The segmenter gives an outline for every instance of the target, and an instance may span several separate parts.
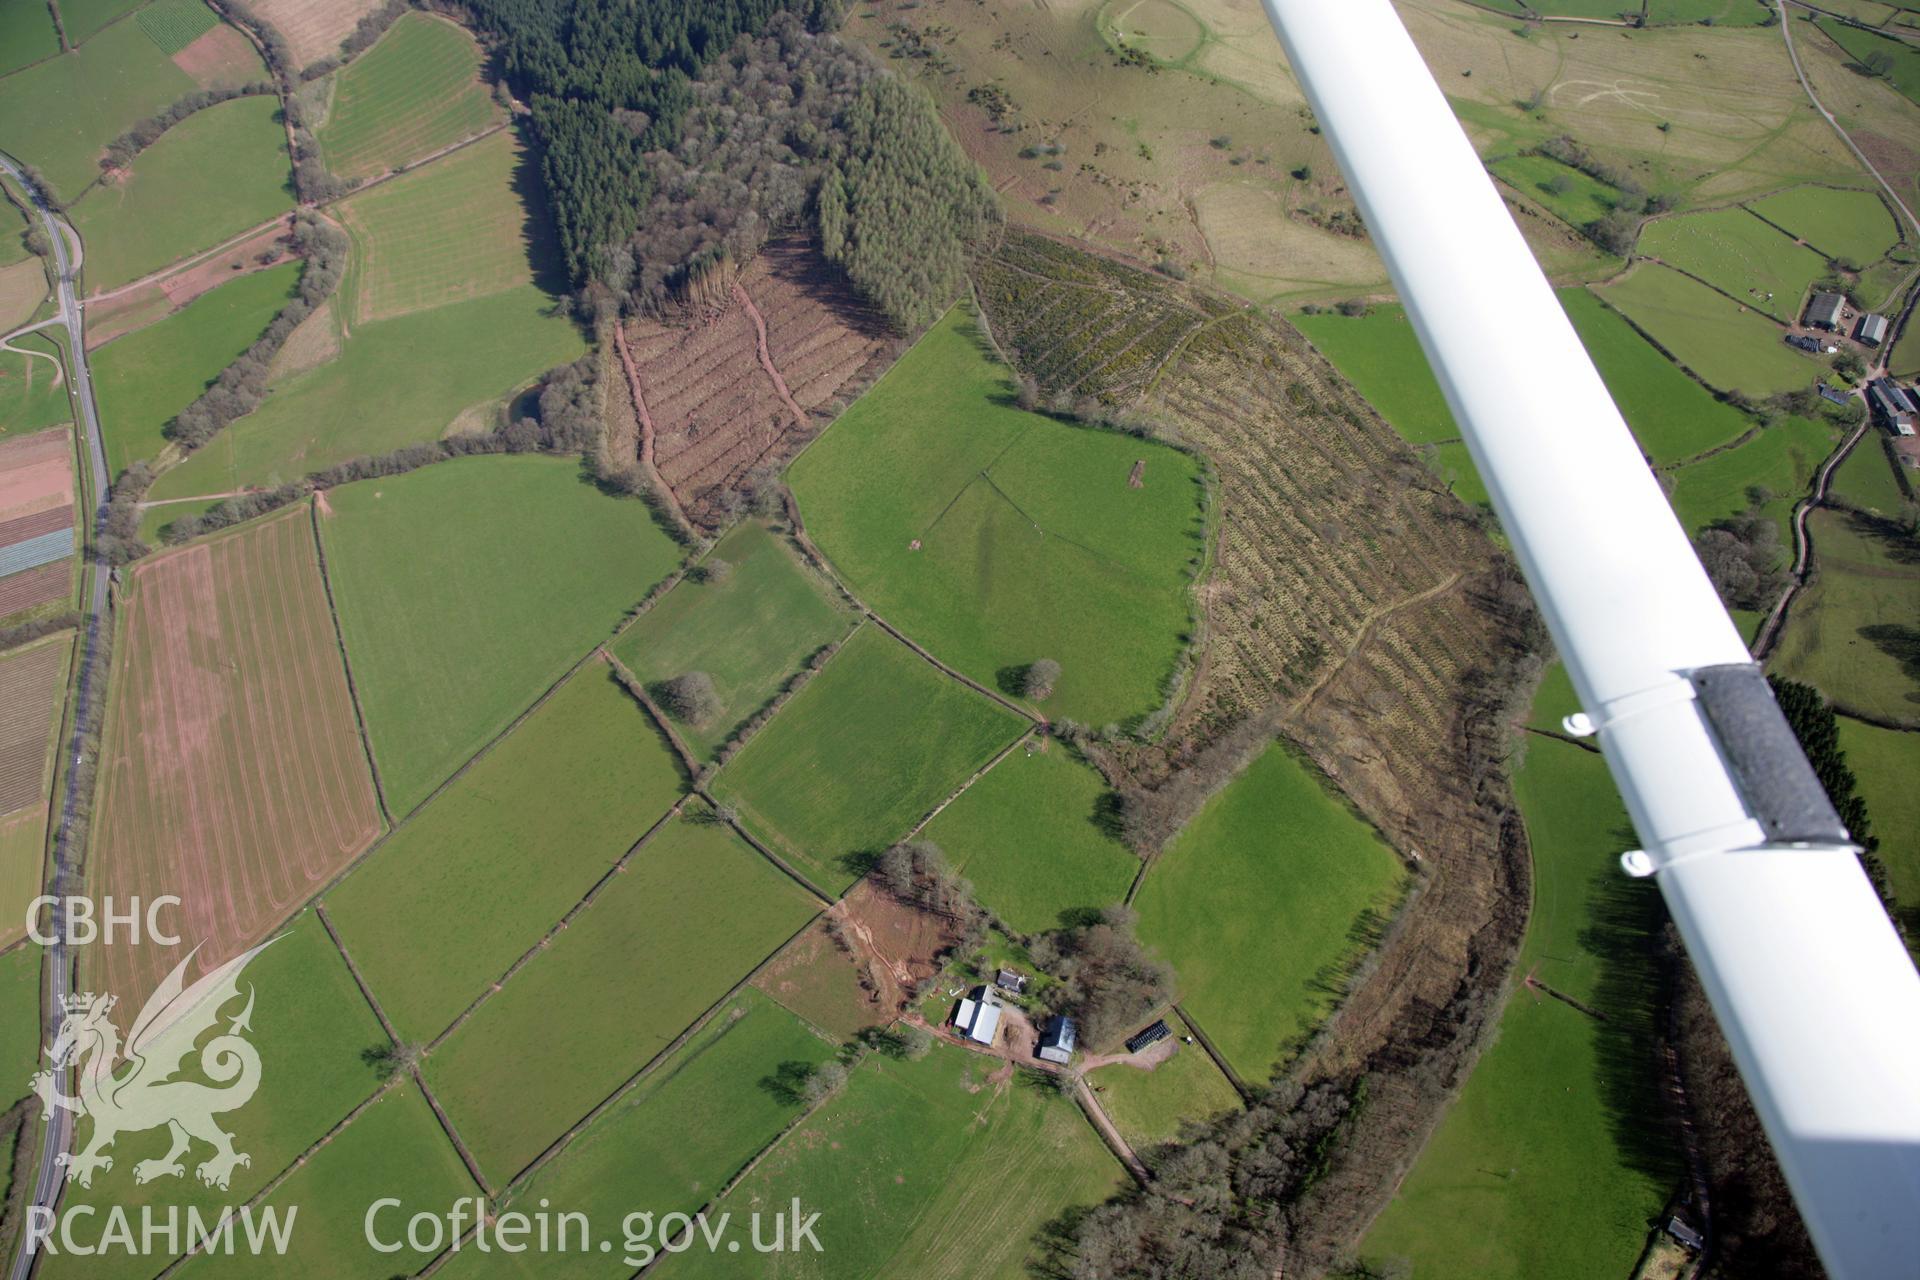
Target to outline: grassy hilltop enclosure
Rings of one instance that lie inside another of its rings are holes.
[[[366,862],[329,895],[326,905],[344,943],[402,1034],[421,1042],[436,1035],[548,932],[672,805],[683,781],[655,727],[600,662],[582,669],[492,751],[479,759],[428,807],[402,825]]]
[[[345,179],[363,179],[406,166],[499,122],[504,117],[479,78],[481,53],[470,33],[445,19],[417,12],[403,15],[377,43],[337,74],[328,116],[318,135],[329,170]]]
[[[743,822],[823,890],[843,891],[864,869],[861,861],[886,849],[1024,728],[1020,718],[941,672],[874,623],[857,630],[828,663],[716,778],[713,792],[722,803],[738,806]]]
[[[979,682],[1017,692],[1017,672],[1046,657],[1062,664],[1057,689],[1044,705],[1048,714],[1099,723],[1142,716],[1155,708],[1192,619],[1189,586],[1204,551],[1205,493],[1197,461],[1168,447],[1113,432],[1075,427],[1014,407],[1012,381],[986,350],[971,318],[956,308],[796,462],[789,474],[810,533],[854,591],[903,631]]]
[[[638,503],[610,498],[583,481],[573,460],[522,456],[465,459],[329,491],[321,521],[335,602],[388,805],[396,817],[407,812],[582,657],[674,566],[676,548]],[[424,668],[419,656],[430,650],[437,658]]]

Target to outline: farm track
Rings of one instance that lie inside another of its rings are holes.
[[[1869,414],[1826,459],[1817,473],[1809,493],[1794,504],[1791,521],[1794,540],[1794,559],[1789,572],[1789,581],[1769,612],[1751,647],[1755,659],[1763,662],[1777,640],[1792,602],[1811,579],[1814,562],[1813,538],[1808,523],[1812,512],[1826,504],[1833,475],[1851,452],[1874,426]]]

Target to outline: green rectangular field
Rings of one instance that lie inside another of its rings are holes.
[[[8,121],[6,149],[11,156],[38,167],[62,198],[73,201],[99,174],[96,159],[109,141],[141,118],[152,114],[200,86],[172,62],[134,22],[120,23],[80,48],[0,79],[0,118]],[[69,25],[69,38],[78,41],[82,37]],[[61,104],[58,110],[46,109],[49,103]]]
[[[110,474],[117,474],[133,461],[154,458],[167,443],[162,429],[182,409],[200,395],[218,374],[262,335],[267,326],[292,297],[302,268],[296,261],[234,279],[155,324],[116,339],[90,355]]]
[[[1863,266],[1877,261],[1900,242],[1900,231],[1886,205],[1876,192],[1801,185],[1749,203],[1749,209],[1811,245],[1824,256],[1848,258]]]
[[[1087,1077],[1100,1105],[1135,1152],[1150,1160],[1151,1148],[1178,1140],[1183,1124],[1203,1122],[1219,1113],[1235,1110],[1242,1104],[1238,1093],[1210,1056],[1197,1044],[1176,1043],[1174,1052],[1147,1071],[1124,1062],[1098,1068]]]
[[[1559,290],[1559,299],[1642,449],[1657,465],[1681,461],[1736,439],[1753,424],[1751,418],[1715,397],[1661,354],[1615,312],[1582,287]]]
[[[709,723],[676,723],[676,730],[704,758],[771,700],[817,649],[846,635],[855,619],[785,540],[750,520],[729,533],[704,559],[705,579],[684,578],[619,638],[612,652],[649,685],[697,670],[709,674],[720,699],[720,710]]]
[[[138,8],[145,0],[64,0],[60,5],[62,21],[69,43],[77,46],[88,40],[111,23]],[[127,26],[137,28],[137,24],[128,22]]]
[[[1341,988],[1340,971],[1364,950],[1359,933],[1389,915],[1407,879],[1393,850],[1284,745],[1273,745],[1201,810],[1150,869],[1135,899],[1140,938],[1168,959],[1178,972],[1182,1003],[1241,1076],[1249,1082],[1264,1083],[1331,1010]]]
[[[337,73],[330,113],[318,136],[328,168],[343,178],[364,179],[409,164],[486,128],[502,116],[479,77],[481,52],[470,33],[444,19],[417,12],[403,15],[374,46]]]
[[[1020,1076],[997,1086],[986,1081],[995,1062],[942,1044],[918,1062],[871,1055],[852,1073],[845,1087],[784,1139],[720,1205],[742,1223],[754,1209],[770,1215],[798,1196],[807,1212],[818,1212],[820,1249],[768,1254],[693,1251],[666,1259],[658,1271],[664,1280],[743,1275],[778,1280],[895,1276],[926,1280],[1028,1280],[1040,1262],[1035,1233],[1068,1207],[1095,1205],[1119,1189],[1122,1172],[1074,1105],[1050,1087]]]
[[[0,956],[0,1072],[0,1096],[7,1106],[29,1095],[28,1080],[41,1064],[42,1037],[41,1004],[43,950],[37,946],[22,946]]]
[[[1874,515],[1889,519],[1897,519],[1909,496],[1883,444],[1884,438],[1877,432],[1871,432],[1857,444],[1833,475],[1833,492],[1837,497]]]
[[[986,685],[1017,689],[1018,673],[1037,660],[1053,658],[1063,669],[1046,711],[1096,724],[1143,717],[1157,706],[1191,627],[1190,585],[1205,553],[1205,491],[1196,460],[1171,448],[1117,433],[1076,427],[1015,407],[1009,372],[992,358],[970,315],[956,307],[794,463],[790,475],[811,535],[857,595],[941,659]]]
[[[268,1196],[263,1206],[295,1214],[291,1248],[271,1260],[271,1274],[278,1280],[358,1280],[362,1277],[411,1274],[431,1260],[437,1249],[415,1250],[407,1240],[407,1219],[419,1211],[444,1216],[456,1199],[477,1196],[478,1190],[418,1087],[405,1081],[382,1096]],[[177,1273],[188,1280],[249,1280],[262,1274],[262,1260],[243,1248],[232,1253],[196,1257]],[[402,1203],[373,1212],[376,1200],[395,1198]]]
[[[222,1192],[202,1184],[193,1165],[208,1158],[210,1148],[197,1143],[182,1176],[137,1182],[137,1163],[165,1155],[168,1143],[164,1130],[122,1134],[112,1147],[113,1169],[96,1174],[89,1189],[67,1184],[65,1205],[88,1204],[103,1214],[109,1206],[123,1206],[136,1222],[141,1206],[193,1205],[204,1214],[226,1204],[238,1204],[257,1192],[380,1087],[377,1073],[361,1055],[389,1044],[376,1018],[318,919],[310,911],[300,914],[245,970],[242,983],[256,992],[249,1039],[260,1053],[262,1082],[253,1100],[222,1122],[233,1133],[236,1150],[250,1155],[250,1163],[234,1171],[230,1188]],[[98,1257],[49,1256],[40,1270],[43,1276],[107,1280],[148,1280],[165,1261],[117,1252]],[[88,1123],[80,1121],[79,1140],[87,1140]]]
[[[1905,41],[1865,31],[1830,18],[1820,18],[1815,24],[1852,57],[1855,63],[1872,68],[1887,79],[1900,93],[1916,103],[1920,103],[1920,50]]]
[[[858,629],[836,655],[724,769],[714,784],[715,795],[738,808],[751,829],[821,888],[836,894],[858,878],[870,857],[883,851],[1027,726],[1020,718],[939,671],[874,624]]]
[[[1016,931],[1033,934],[1060,926],[1064,917],[1122,902],[1139,867],[1139,859],[1111,834],[1110,794],[1101,776],[1060,741],[1040,738],[1011,753],[928,825],[923,837],[940,845],[953,865],[974,883],[980,900]]]
[[[1684,526],[1692,532],[1747,510],[1756,485],[1770,495],[1762,508],[1781,523],[1783,546],[1791,542],[1787,522],[1793,501],[1805,490],[1816,468],[1837,442],[1837,433],[1829,423],[1795,417],[1763,430],[1740,446],[1664,474],[1663,480],[1670,478],[1669,499]]]
[[[362,708],[390,810],[398,817],[412,809],[610,632],[625,613],[673,569],[678,550],[639,502],[611,498],[583,479],[574,459],[525,456],[481,456],[436,464],[405,475],[350,484],[326,494],[332,514],[321,518],[329,575]]]
[[[427,1060],[429,1080],[492,1184],[503,1185],[670,1043],[818,912],[815,900],[700,805],[661,828],[602,893]]]
[[[112,289],[223,242],[292,208],[294,201],[285,131],[278,118],[279,105],[273,96],[261,95],[228,101],[196,112],[161,136],[115,181],[98,184],[72,207],[72,221],[87,246],[86,269],[90,291]]]
[[[286,482],[357,456],[384,454],[408,444],[437,439],[469,410],[490,423],[492,408],[553,366],[576,358],[585,347],[579,330],[557,310],[554,298],[535,286],[521,286],[500,293],[354,327],[334,359],[287,379],[258,411],[232,424],[178,467],[166,472],[151,493],[154,499],[191,497]]]
[[[1920,857],[1920,792],[1912,783],[1920,774],[1920,734],[1890,730],[1842,716],[1839,720],[1840,743],[1866,805],[1878,843],[1877,853],[1887,871],[1891,889],[1908,930],[1910,947],[1920,955],[1920,950]]]
[[[1902,331],[1888,359],[1889,372],[1908,378],[1920,377],[1920,324],[1909,322]]]
[[[65,379],[64,348],[39,332],[12,340],[12,350],[0,350],[0,436],[23,435],[73,420]]]
[[[1640,263],[1621,279],[1597,289],[1600,294],[1710,386],[1725,391],[1738,390],[1756,398],[1810,385],[1825,371],[1825,364],[1785,346],[1782,329],[1759,313],[1660,263]]]
[[[602,663],[587,666],[416,817],[406,822],[327,898],[328,914],[390,1020],[412,1041],[434,1037],[546,934],[670,807],[681,792],[681,776],[658,732]]]
[[[44,4],[14,3],[0,6],[0,77],[38,61],[56,56],[60,51],[58,38],[49,12]]]
[[[737,996],[528,1181],[504,1195],[501,1208],[529,1211],[545,1203],[553,1213],[582,1212],[609,1232],[635,1210],[691,1213],[705,1204],[799,1114],[803,1100],[794,1088],[780,1086],[783,1070],[791,1078],[834,1057],[834,1047],[785,1010],[750,988]],[[464,1252],[439,1273],[448,1280],[623,1280],[634,1271],[616,1249],[611,1255],[592,1248],[540,1255]]]
[[[1744,208],[1734,207],[1656,219],[1645,225],[1636,250],[1705,281],[1744,304],[1784,322],[1797,320],[1801,302],[1814,280],[1826,272],[1825,259]]]
[[[1725,27],[1756,26],[1765,24],[1774,9],[1760,0],[1647,0],[1646,16],[1649,25],[1704,23]]]
[[[1814,548],[1814,575],[1807,589],[1794,603],[1771,664],[1777,671],[1818,687],[1839,709],[1920,729],[1920,665],[1916,660],[1916,637],[1920,637],[1920,565],[1915,564],[1911,539],[1891,522],[1824,509],[1815,511],[1808,522]]]
[[[1544,155],[1510,155],[1488,165],[1495,174],[1534,202],[1544,206],[1572,227],[1581,228],[1604,217],[1612,211],[1619,194],[1615,189],[1585,173]]]

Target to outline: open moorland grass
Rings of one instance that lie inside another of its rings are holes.
[[[14,339],[11,345],[22,350],[0,350],[0,438],[28,434],[72,419],[63,366],[64,349],[39,332]]]
[[[38,61],[58,55],[60,49],[57,34],[46,6],[27,3],[15,3],[0,6],[0,77]]]
[[[1920,925],[1920,793],[1912,783],[1920,773],[1920,733],[1894,731],[1844,717],[1839,720],[1840,743],[1867,807],[1879,845],[1877,853],[1887,870],[1890,885],[1908,928],[1912,948],[1920,954],[1920,937],[1914,937],[1916,925]]]
[[[674,803],[683,780],[654,726],[601,662],[586,667],[422,812],[406,823],[327,898],[328,914],[388,1016],[408,1040],[423,1041],[436,1035],[550,930]]]
[[[1812,384],[1823,371],[1825,365],[1784,345],[1782,330],[1761,314],[1672,269],[1656,263],[1640,263],[1618,281],[1598,288],[1599,293],[1709,385],[1724,391],[1738,390],[1756,398]]]
[[[96,186],[72,207],[73,222],[88,248],[86,267],[89,291],[112,289],[218,244],[291,208],[293,201],[285,134],[273,96],[254,96],[222,103],[191,115],[142,152],[122,176]]]
[[[1615,857],[1634,837],[1601,757],[1572,744],[1533,738],[1514,786],[1532,843],[1535,904],[1515,974],[1530,976],[1605,1013],[1604,1023],[1559,1000],[1516,984],[1502,1016],[1499,1032],[1362,1248],[1368,1260],[1414,1259],[1420,1276],[1441,1280],[1527,1280],[1542,1276],[1618,1276],[1630,1274],[1652,1223],[1683,1173],[1678,1142],[1663,1129],[1656,1057],[1646,1049],[1657,1033],[1654,976],[1648,937],[1659,921],[1656,890],[1620,875]]]
[[[1244,1080],[1263,1083],[1325,1016],[1343,989],[1343,972],[1390,913],[1405,878],[1394,851],[1284,746],[1274,745],[1206,805],[1151,867],[1135,899],[1141,938],[1171,962],[1179,974],[1182,1006],[1193,1015]]]
[[[1815,551],[1813,579],[1805,593],[1795,602],[1771,664],[1782,673],[1816,686],[1843,710],[1920,728],[1920,558],[1911,539],[1890,522],[1821,509],[1808,520]]]
[[[1118,1189],[1120,1170],[1076,1107],[1051,1088],[1018,1075],[1002,1084],[987,1083],[995,1062],[943,1044],[917,1062],[871,1055],[852,1073],[845,1087],[782,1141],[720,1205],[741,1220],[756,1209],[770,1216],[798,1195],[820,1217],[821,1250],[766,1254],[694,1251],[665,1260],[662,1277],[753,1276],[776,1280],[897,1276],[926,1280],[1026,1280],[1036,1259],[1035,1232],[1067,1207],[1097,1204]]]
[[[715,782],[715,795],[738,807],[750,828],[822,889],[837,894],[864,871],[864,859],[884,850],[1026,726],[1017,716],[937,670],[876,625],[857,630],[825,668],[731,761]]]
[[[532,285],[354,328],[337,358],[287,380],[260,410],[232,424],[180,466],[164,474],[151,493],[155,499],[220,493],[247,486],[271,486],[356,456],[383,454],[407,444],[438,438],[467,409],[485,413],[547,369],[577,357],[584,348],[578,328],[556,311],[553,297]]]
[[[698,804],[661,829],[592,903],[429,1059],[428,1077],[484,1173],[501,1186],[660,1051],[807,922],[818,910],[813,898]]]
[[[138,562],[125,579],[101,767],[102,784],[89,868],[96,891],[124,900],[178,894],[180,932],[223,960],[251,945],[346,866],[379,833],[381,821],[323,585],[309,512],[303,504],[221,536]],[[179,958],[168,947],[112,948],[100,986],[134,1005]]]
[[[1736,207],[1656,219],[1645,226],[1636,250],[1708,282],[1732,297],[1785,323],[1797,320],[1801,302],[1812,282],[1827,270],[1822,256],[1797,242],[1745,209]]]
[[[1178,1044],[1174,1053],[1147,1071],[1122,1063],[1099,1068],[1088,1076],[1088,1083],[1097,1091],[1100,1105],[1128,1143],[1143,1155],[1154,1146],[1177,1140],[1184,1122],[1201,1122],[1216,1114],[1238,1108],[1241,1100],[1235,1089],[1208,1054],[1197,1044]]]
[[[538,264],[542,278],[551,280],[548,240],[521,197],[520,187],[530,181],[527,159],[514,130],[505,130],[346,201],[338,209],[354,235],[355,315],[362,324],[532,284]]]
[[[250,1154],[252,1163],[236,1170],[227,1192],[203,1186],[190,1163],[181,1179],[162,1178],[140,1186],[134,1175],[137,1161],[166,1154],[166,1134],[161,1129],[124,1134],[115,1142],[113,1170],[95,1175],[91,1189],[66,1186],[66,1204],[87,1204],[103,1215],[110,1206],[124,1206],[136,1222],[143,1204],[194,1206],[203,1213],[250,1198],[379,1087],[378,1076],[362,1055],[389,1042],[319,920],[309,911],[300,915],[246,969],[242,981],[257,992],[249,1038],[261,1057],[263,1086],[251,1103],[223,1126],[234,1132],[237,1150]],[[114,1251],[100,1257],[48,1256],[41,1274],[90,1280],[148,1280],[165,1261]],[[82,988],[100,988],[96,966],[81,974]],[[209,1149],[197,1143],[192,1160],[204,1160]],[[87,1140],[87,1121],[82,1121],[78,1137]],[[235,1000],[230,1011],[237,1013],[244,1002]]]
[[[1815,186],[1799,186],[1750,203],[1749,209],[1804,241],[1826,257],[1844,257],[1862,265],[1877,261],[1900,241],[1899,229],[1886,205],[1875,192]]]
[[[135,22],[120,23],[77,50],[0,79],[0,119],[7,120],[7,153],[39,168],[63,198],[73,201],[98,175],[97,157],[111,139],[141,118],[154,113],[200,86],[165,55]],[[69,37],[78,39],[70,25]]]
[[[374,46],[337,73],[330,113],[318,136],[328,168],[344,179],[368,178],[404,166],[486,128],[502,116],[479,77],[481,52],[472,36],[452,22],[420,12],[403,15]]]
[[[1805,491],[1815,469],[1832,449],[1837,431],[1826,422],[1791,417],[1778,425],[1764,430],[1736,448],[1670,472],[1669,499],[1684,526],[1692,531],[1748,510],[1755,485],[1772,495],[1762,508],[1781,524],[1783,546],[1791,543],[1787,522],[1793,501]]]
[[[407,1246],[407,1218],[420,1211],[444,1214],[456,1199],[476,1195],[478,1189],[417,1086],[406,1081],[387,1092],[273,1191],[264,1205],[297,1215],[292,1246],[270,1264],[275,1280],[349,1280],[378,1275],[406,1275],[426,1264],[437,1250],[418,1251]],[[191,1280],[251,1280],[261,1274],[261,1260],[243,1249],[226,1255],[197,1257],[176,1273]],[[372,1233],[380,1248],[369,1240],[368,1212],[375,1199],[397,1197],[402,1205],[387,1207],[372,1223]]]
[[[814,539],[861,598],[943,660],[990,686],[1044,657],[1059,661],[1063,671],[1046,711],[1097,724],[1143,716],[1157,705],[1191,623],[1190,582],[1204,551],[1204,489],[1195,460],[1170,448],[1111,432],[1074,427],[1014,407],[1008,371],[991,358],[970,315],[957,306],[794,463],[789,476]],[[1129,483],[1135,468],[1143,468],[1140,488]]]
[[[0,945],[9,945],[25,935],[28,903],[42,891],[45,866],[45,839],[57,733],[73,645],[72,632],[63,632],[0,656],[0,807]],[[11,1086],[0,1083],[0,1092]]]
[[[1681,461],[1738,438],[1753,423],[1744,413],[1722,402],[1669,361],[1626,322],[1583,287],[1559,290],[1559,299],[1643,451],[1658,465]]]
[[[720,698],[720,710],[706,723],[675,722],[676,731],[698,752],[707,757],[746,720],[767,704],[818,649],[846,635],[854,619],[789,545],[758,522],[747,521],[724,538],[705,559],[706,580],[684,579],[622,635],[612,652],[648,685],[694,671],[707,672]]]
[[[597,1223],[615,1224],[640,1205],[659,1215],[695,1211],[781,1132],[802,1108],[798,1090],[780,1086],[780,1073],[809,1069],[832,1057],[834,1047],[785,1010],[750,988],[739,994],[523,1186],[504,1197],[502,1211],[549,1205],[551,1213],[581,1212]],[[618,1253],[581,1252],[510,1255],[466,1250],[440,1273],[449,1280],[622,1280],[635,1269]]]
[[[163,427],[257,338],[292,296],[302,265],[294,262],[240,277],[199,298],[164,320],[111,342],[90,355],[110,474],[117,474],[133,461],[154,458],[166,444]]]
[[[359,696],[391,812],[405,814],[612,630],[625,612],[672,570],[678,551],[640,503],[608,497],[581,477],[577,462],[565,458],[495,456],[450,461],[400,476],[356,483],[327,494],[333,514],[322,518],[331,580]]]
[[[1821,18],[1815,24],[1857,63],[1868,64],[1868,59],[1885,59],[1889,65],[1884,77],[1910,101],[1920,104],[1920,49],[1905,41],[1861,30],[1830,18]]]
[[[1114,815],[1104,806],[1110,795],[1099,773],[1075,757],[1064,742],[1039,739],[1045,750],[1016,750],[930,823],[924,836],[942,847],[951,863],[974,883],[981,901],[1018,932],[1038,932],[1058,927],[1066,913],[1122,902],[1140,861],[1109,832]]]

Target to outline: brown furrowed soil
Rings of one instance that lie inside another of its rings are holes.
[[[653,465],[689,517],[705,525],[719,522],[750,471],[782,466],[830,420],[846,397],[870,383],[897,353],[898,343],[807,241],[788,240],[770,243],[743,273],[721,307],[684,326],[645,320],[628,325],[626,336],[637,376],[627,401],[644,430],[632,447],[643,451],[650,440]]]
[[[1482,734],[1493,673],[1511,670],[1526,610],[1516,608],[1499,555],[1473,519],[1341,377],[1290,326],[1053,240],[1014,231],[976,276],[998,342],[1049,394],[1064,387],[1163,421],[1214,463],[1220,521],[1190,687],[1159,743],[1093,747],[1093,754],[1140,819],[1135,839],[1155,848],[1274,735],[1289,737],[1416,868],[1416,891],[1322,1035],[1293,1068],[1305,1080],[1375,1072],[1368,1105],[1328,1174],[1315,1185],[1303,1245],[1310,1256],[1329,1258],[1355,1241],[1378,1212],[1478,1049],[1521,932],[1528,896],[1524,838]]]
[[[135,1003],[196,943],[204,970],[254,944],[369,844],[381,828],[373,789],[324,592],[308,511],[303,504],[235,534],[149,558],[132,570],[112,679],[98,832],[89,870],[96,896],[177,895],[180,948],[116,946],[94,949],[88,981]]]
[[[26,436],[0,442],[0,521],[12,521],[62,507],[71,508],[75,496],[70,455],[71,444],[69,428],[57,427]]]
[[[754,980],[754,985],[810,1022],[837,1035],[850,1036],[861,1028],[888,1023],[907,1009],[917,983],[938,973],[942,964],[936,958],[958,939],[952,921],[900,902],[862,879],[808,930],[801,932]]]
[[[0,658],[0,816],[44,804],[49,737],[69,643],[65,637],[42,642]],[[13,923],[0,920],[0,927]]]
[[[72,582],[72,561],[62,560],[0,578],[0,619],[57,600],[70,593]]]
[[[261,67],[261,61],[249,39],[234,27],[221,22],[171,57],[174,64],[204,87],[234,84],[251,79]]]
[[[359,20],[378,6],[379,0],[258,0],[253,9],[260,17],[279,30],[291,47],[298,65],[304,66],[338,52],[342,42],[353,31]]]

